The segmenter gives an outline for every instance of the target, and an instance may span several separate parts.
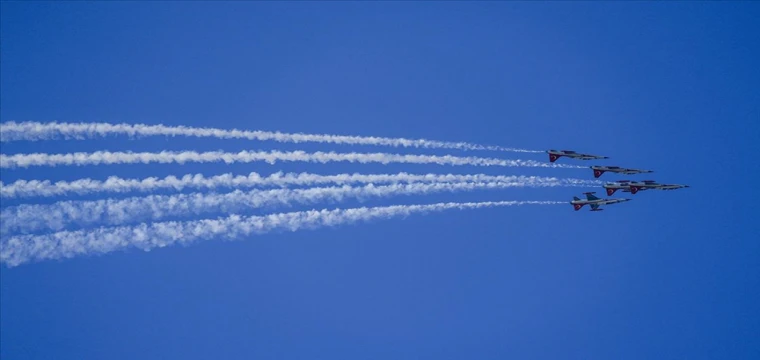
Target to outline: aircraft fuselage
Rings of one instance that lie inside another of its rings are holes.
[[[629,175],[635,174],[646,173],[651,173],[654,171],[648,170],[635,169],[616,167],[618,166],[592,166],[590,167],[593,171],[595,178],[599,178],[602,174],[606,172],[610,172]]]
[[[652,189],[663,190],[672,190],[684,188],[688,188],[688,185],[674,184],[660,184],[653,181],[644,181],[642,182],[631,182],[629,185],[631,193],[635,194],[639,191]]]
[[[621,198],[615,199],[606,199],[594,198],[593,196],[589,196],[586,200],[583,200],[576,198],[570,202],[574,207],[576,211],[580,210],[584,205],[589,205],[592,207],[591,211],[600,211],[603,210],[598,208],[602,205],[607,205],[625,202],[632,200],[630,199]]]
[[[561,157],[567,157],[575,159],[583,160],[606,159],[609,157],[595,155],[578,153],[574,151],[568,150],[552,150],[554,149],[546,151],[549,155],[550,162],[554,162]]]

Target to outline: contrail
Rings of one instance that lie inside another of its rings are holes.
[[[524,182],[475,182],[394,184],[382,186],[371,184],[360,187],[344,186],[295,189],[281,189],[244,191],[238,190],[225,194],[209,193],[198,193],[167,195],[151,195],[143,197],[78,201],[62,201],[51,204],[37,205],[24,204],[5,208],[0,213],[0,233],[4,234],[62,230],[72,225],[84,226],[103,225],[121,225],[141,222],[163,220],[170,217],[194,216],[212,213],[232,213],[273,206],[290,206],[296,204],[312,204],[322,202],[339,202],[349,198],[364,200],[368,198],[446,192],[469,191],[487,189],[501,189],[517,187],[554,187],[564,185],[557,181],[535,181],[530,183]]]
[[[395,174],[371,174],[347,173],[331,175],[322,175],[310,173],[288,173],[278,172],[265,177],[252,171],[247,175],[235,175],[228,173],[208,177],[201,174],[186,174],[179,177],[169,176],[162,178],[151,177],[140,179],[123,178],[112,176],[103,181],[86,178],[69,182],[65,181],[52,182],[48,180],[19,180],[7,185],[0,182],[0,197],[9,198],[18,198],[38,196],[58,196],[72,194],[80,195],[105,192],[118,193],[125,193],[134,191],[147,192],[158,190],[210,189],[229,188],[308,186],[327,184],[388,183],[439,182],[516,182],[531,183],[537,181],[557,181],[569,186],[599,186],[602,182],[597,180],[569,179],[560,179],[552,177],[524,176],[512,176],[477,174],[462,175],[456,174],[411,174],[402,172]]]
[[[273,164],[279,161],[324,163],[333,162],[370,163],[388,164],[392,163],[431,164],[460,166],[464,165],[479,166],[567,168],[588,168],[581,166],[547,163],[530,160],[509,160],[493,158],[422,155],[408,155],[384,153],[349,153],[319,152],[309,153],[302,151],[283,152],[279,151],[244,151],[233,153],[217,151],[205,152],[186,151],[182,152],[164,151],[158,153],[148,152],[120,152],[98,151],[91,153],[77,153],[51,154],[41,153],[8,155],[0,154],[0,168],[28,167],[32,166],[85,165],[152,163],[177,163],[182,164],[190,162],[208,163],[206,162],[244,163],[261,161]]]
[[[21,140],[80,139],[103,137],[111,135],[144,136],[172,136],[209,137],[223,139],[242,139],[291,143],[315,142],[320,143],[355,145],[369,145],[399,147],[457,149],[462,150],[482,150],[530,153],[542,153],[543,151],[530,150],[495,146],[487,146],[463,142],[450,142],[421,139],[415,139],[319,134],[286,133],[278,132],[238,130],[238,129],[227,130],[215,128],[137,124],[85,123],[67,123],[15,122],[11,121],[0,125],[0,140],[4,142]]]
[[[132,247],[148,251],[157,247],[165,247],[177,243],[185,245],[198,241],[216,238],[237,239],[246,236],[280,230],[294,231],[304,229],[312,229],[324,226],[334,226],[378,219],[454,209],[472,209],[505,206],[565,204],[559,201],[501,201],[495,202],[443,203],[424,205],[404,205],[327,210],[327,209],[282,213],[260,216],[248,216],[232,215],[222,218],[178,222],[172,221],[116,227],[103,227],[93,230],[65,231],[42,235],[24,235],[12,237],[2,243],[0,250],[0,261],[11,267],[28,262],[50,259],[71,258],[78,255],[89,255],[102,254]]]

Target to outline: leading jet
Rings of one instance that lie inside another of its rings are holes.
[[[595,178],[599,178],[603,173],[608,172],[623,174],[630,175],[634,174],[649,173],[654,172],[650,170],[633,169],[627,168],[623,168],[616,166],[592,166],[590,167],[593,171]]]
[[[688,188],[691,187],[687,185],[675,184],[660,184],[652,180],[645,180],[638,182],[632,182],[628,183],[631,193],[635,194],[639,191],[647,190],[651,189],[664,190],[672,190],[684,188]]]
[[[546,151],[548,152],[550,162],[554,162],[558,159],[563,156],[576,159],[584,160],[607,159],[609,158],[605,156],[601,156],[586,154],[578,153],[574,151],[566,150],[552,150],[554,149]]]
[[[577,197],[573,197],[573,201],[571,203],[576,211],[580,210],[584,205],[590,205],[591,209],[590,211],[601,211],[604,210],[599,208],[602,205],[606,205],[625,202],[632,200],[630,199],[602,199],[595,196],[595,192],[587,192],[583,194],[585,194],[587,199],[583,200]]]

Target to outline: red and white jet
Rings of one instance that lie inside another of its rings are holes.
[[[595,196],[595,192],[585,192],[586,200],[582,200],[577,197],[573,197],[573,201],[570,202],[574,207],[576,211],[580,210],[584,205],[590,205],[591,209],[590,211],[601,211],[604,210],[599,208],[602,205],[606,205],[624,202],[630,201],[632,199],[602,199]]]
[[[688,188],[691,187],[687,185],[675,184],[660,184],[652,180],[646,180],[638,182],[630,182],[629,185],[631,194],[635,194],[639,191],[652,189],[663,190],[672,190],[684,188]]]
[[[603,185],[609,197],[612,195],[618,190],[622,190],[624,192],[628,192],[635,194],[640,191],[649,189],[666,190],[672,190],[689,187],[688,185],[672,184],[660,184],[650,180],[646,180],[638,182],[635,182],[627,180],[622,180],[615,182],[610,182]]]
[[[602,174],[606,172],[610,172],[624,174],[628,175],[644,173],[651,173],[654,171],[650,170],[633,169],[627,168],[623,168],[616,166],[591,166],[590,168],[593,170],[595,178],[599,178]]]
[[[586,154],[578,153],[574,151],[568,150],[552,150],[554,149],[546,151],[548,152],[550,162],[554,162],[561,157],[566,157],[583,160],[607,159],[609,158],[605,156],[601,156]]]

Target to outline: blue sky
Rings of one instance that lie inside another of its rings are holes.
[[[631,178],[690,184],[690,190],[638,193],[632,201],[594,214],[563,205],[442,212],[311,231],[274,233],[234,242],[212,241],[145,252],[135,250],[0,269],[0,357],[19,359],[157,358],[398,359],[524,358],[619,359],[757,359],[760,355],[760,247],[758,222],[757,162],[760,109],[760,5],[748,2],[602,3],[242,3],[35,3],[3,2],[1,11],[0,118],[4,121],[101,121],[436,139],[536,149],[565,148],[611,156],[604,164],[653,169],[656,173]],[[475,173],[592,178],[591,170],[287,163],[88,166],[2,170],[2,180],[126,177],[289,171],[387,173]],[[3,154],[35,152],[284,149],[395,152],[387,148],[157,137],[134,140],[116,137],[96,140],[1,143]],[[587,189],[559,188],[485,191],[323,204],[315,208],[486,200],[567,200]],[[411,153],[496,156],[546,161],[545,155],[407,149]],[[60,199],[31,199],[38,204]],[[4,199],[3,207],[20,203]]]

